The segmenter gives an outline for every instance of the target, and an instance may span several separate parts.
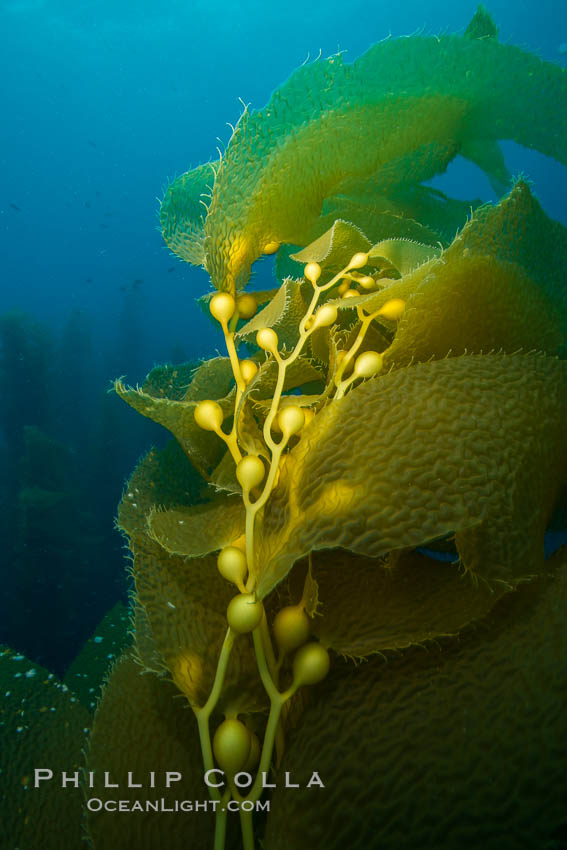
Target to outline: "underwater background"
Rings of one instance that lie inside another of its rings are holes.
[[[0,531],[2,537],[0,639],[61,674],[112,602],[127,596],[122,541],[112,524],[124,481],[139,456],[153,443],[163,445],[165,432],[137,416],[107,392],[112,379],[122,376],[135,385],[157,364],[189,361],[214,354],[222,345],[221,335],[192,300],[210,289],[207,273],[179,261],[167,251],[157,228],[158,201],[168,180],[215,155],[214,138],[222,149],[242,109],[240,100],[262,108],[272,92],[304,59],[344,51],[347,62],[390,34],[462,32],[476,9],[476,2],[385,3],[365,2],[209,3],[178,0],[79,2],[75,0],[2,0],[0,7],[2,102],[0,148]],[[500,41],[514,43],[558,64],[567,64],[567,5],[551,0],[516,3],[493,0],[489,9],[500,29]],[[506,141],[503,146],[511,173],[526,176],[547,214],[567,225],[567,173],[562,164]],[[454,197],[495,199],[485,174],[458,156],[446,174],[432,182]],[[258,284],[273,285],[273,262],[264,259],[257,266]]]

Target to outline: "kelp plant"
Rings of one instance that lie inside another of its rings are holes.
[[[264,830],[264,847],[398,847],[391,819],[365,833],[364,805],[378,806],[376,771],[364,769],[374,759],[386,777],[405,746],[392,719],[392,753],[374,728],[347,759],[332,791],[319,787],[337,757],[345,730],[365,728],[361,704],[380,705],[374,684],[385,675],[409,682],[421,663],[413,648],[438,640],[443,664],[450,665],[455,646],[488,645],[512,682],[521,673],[489,637],[505,601],[516,597],[536,606],[559,561],[544,561],[544,534],[561,514],[567,477],[567,446],[562,435],[566,412],[567,231],[546,217],[524,181],[511,184],[497,140],[509,137],[567,163],[567,77],[564,70],[497,41],[496,27],[481,7],[463,35],[385,40],[350,65],[337,56],[300,67],[259,112],[244,111],[223,157],[178,177],[168,188],[160,210],[165,242],[184,260],[205,266],[217,291],[204,302],[223,331],[228,356],[205,361],[193,372],[155,368],[142,389],[115,388],[132,407],[168,428],[213,495],[204,503],[193,505],[178,448],[150,454],[140,463],[124,495],[118,521],[130,539],[136,588],[134,615],[137,659],[158,683],[166,673],[195,713],[204,771],[224,780],[208,790],[216,806],[214,850],[225,847],[228,802],[238,800],[243,848],[252,850],[256,836],[251,811],[274,775],[279,783]],[[496,206],[457,202],[423,184],[459,154],[477,163],[506,195]],[[275,253],[280,286],[272,291],[244,292],[252,264],[262,254]],[[427,819],[404,836],[403,846],[438,847]],[[538,842],[557,826],[548,806],[545,817],[532,817],[529,826]],[[297,745],[304,730],[319,759],[307,772]],[[300,772],[307,787],[296,793],[282,790],[282,770]],[[455,787],[462,789],[462,812],[475,789],[463,775]],[[192,847],[209,846],[208,832],[196,826]],[[357,803],[363,808],[351,829],[345,805]],[[465,657],[454,680],[477,668]],[[396,806],[402,808],[409,792],[400,782]],[[441,810],[439,834],[453,835]],[[405,660],[383,664],[395,649]],[[352,660],[373,657],[376,661],[353,667]],[[411,693],[398,715],[412,711]],[[471,627],[484,618],[485,633]]]

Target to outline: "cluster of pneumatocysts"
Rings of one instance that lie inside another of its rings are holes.
[[[213,741],[213,752],[217,762],[226,775],[233,792],[239,787],[238,777],[241,772],[246,774],[260,763],[259,774],[268,772],[279,727],[280,714],[284,705],[300,687],[318,683],[327,675],[330,665],[329,653],[320,643],[310,640],[310,620],[302,603],[285,607],[277,613],[273,623],[272,633],[277,651],[276,656],[267,626],[263,602],[244,590],[247,571],[243,550],[236,546],[227,546],[220,551],[217,563],[222,576],[233,583],[242,591],[231,600],[227,609],[227,619],[230,631],[236,635],[253,633],[259,671],[269,696],[271,704],[270,717],[262,746],[253,730],[239,719],[235,710],[228,710],[223,721],[216,730]],[[284,691],[278,690],[279,674],[283,661],[293,652],[291,685]],[[246,799],[255,799],[261,793],[263,786],[255,783]]]
[[[234,460],[246,513],[245,534],[219,552],[217,564],[220,574],[239,590],[227,607],[228,629],[219,658],[214,683],[206,705],[194,709],[198,720],[205,769],[211,769],[214,758],[227,777],[228,787],[222,800],[231,795],[240,800],[256,801],[262,792],[261,775],[269,771],[274,747],[282,744],[281,712],[285,704],[300,687],[319,683],[328,673],[330,661],[326,648],[310,638],[310,619],[302,602],[282,608],[276,615],[270,632],[263,603],[255,594],[257,571],[254,540],[257,517],[277,484],[282,454],[315,414],[310,408],[282,401],[286,371],[300,355],[308,339],[316,329],[332,327],[338,320],[338,307],[332,301],[319,305],[320,295],[338,286],[338,295],[345,300],[378,289],[374,277],[357,272],[369,262],[367,253],[356,253],[345,268],[329,281],[320,285],[321,267],[316,263],[307,263],[303,274],[313,287],[311,302],[299,324],[299,338],[293,350],[284,356],[279,349],[278,335],[272,328],[264,327],[255,334],[257,346],[271,356],[277,365],[277,377],[270,407],[263,426],[265,454],[242,453],[238,437],[238,421],[245,392],[258,373],[259,366],[254,360],[237,358],[235,335],[239,319],[250,319],[258,309],[255,298],[248,294],[235,296],[228,292],[219,292],[210,299],[210,312],[222,327],[236,385],[233,421],[229,432],[223,429],[224,413],[220,403],[210,400],[201,401],[195,408],[195,421],[203,429],[215,432],[226,444]],[[225,718],[217,728],[211,745],[208,720],[219,700],[232,646],[238,635],[252,635],[259,674],[270,700],[270,711],[262,745],[253,730],[238,718],[238,708],[225,707]],[[359,351],[371,322],[378,317],[396,322],[403,314],[405,303],[400,299],[391,299],[370,315],[357,305],[360,324],[357,336],[348,350],[338,350],[334,383],[334,399],[340,399],[357,380],[374,377],[383,369],[383,355],[375,351]],[[253,850],[253,834],[247,813],[240,810],[244,850]],[[245,799],[240,794],[238,777],[257,767],[257,775]],[[284,691],[278,688],[283,662],[291,656],[291,683]],[[217,808],[216,850],[224,845],[224,821]]]

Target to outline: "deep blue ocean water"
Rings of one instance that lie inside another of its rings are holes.
[[[241,99],[255,108],[263,107],[273,90],[306,58],[344,51],[347,62],[390,34],[463,32],[476,8],[477,3],[404,0],[394,4],[365,0],[270,3],[257,0],[210,3],[186,0],[0,0],[1,133],[0,138],[0,317],[17,310],[27,315],[15,321],[14,363],[23,366],[17,384],[4,388],[0,458],[5,477],[14,476],[2,493],[4,530],[12,537],[4,565],[6,639],[14,637],[17,622],[36,618],[46,599],[72,621],[56,647],[46,652],[41,636],[50,620],[37,620],[37,640],[22,647],[55,667],[68,661],[70,642],[79,644],[116,596],[124,592],[121,542],[112,529],[112,519],[125,477],[144,448],[160,438],[157,429],[114,401],[102,407],[110,379],[122,375],[135,384],[157,363],[211,356],[223,341],[192,301],[210,288],[206,274],[179,261],[166,250],[157,227],[158,202],[169,179],[216,155],[241,113]],[[32,424],[58,445],[70,470],[59,489],[76,488],[75,506],[96,543],[70,550],[69,561],[84,556],[71,587],[67,571],[57,578],[59,537],[49,551],[39,540],[32,561],[36,566],[22,586],[21,504],[14,506],[14,493],[38,486],[37,465],[22,483],[22,469],[34,454],[28,443],[23,451],[21,427]],[[567,4],[550,0],[494,0],[486,5],[500,29],[500,37],[561,65],[567,63]],[[504,146],[510,171],[527,175],[547,213],[567,224],[567,168],[508,142]],[[435,184],[457,197],[495,199],[487,180],[477,167],[458,159]],[[259,273],[269,282],[272,268],[266,261]],[[92,575],[102,558],[108,574]],[[66,589],[60,604],[54,601],[57,587]],[[95,532],[87,522],[91,516],[98,517]],[[85,588],[90,593],[88,611],[84,611]]]

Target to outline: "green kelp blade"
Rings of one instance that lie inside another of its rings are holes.
[[[389,39],[376,44],[352,64],[346,64],[339,55],[301,67],[275,92],[265,109],[243,115],[219,166],[205,226],[206,265],[216,289],[239,290],[247,283],[252,263],[269,247],[283,243],[304,244],[321,211],[323,200],[371,179],[376,191],[386,194],[399,188],[418,184],[445,170],[452,158],[462,151],[488,170],[494,182],[504,179],[496,142],[503,137],[567,162],[567,76],[563,68],[493,39],[450,36]]]
[[[567,446],[561,432],[567,411],[567,364],[554,358],[532,355],[474,355],[416,364],[367,381],[318,413],[305,429],[301,440],[290,453],[266,510],[256,555],[258,594],[263,597],[282,580],[297,559],[314,549],[341,548],[378,558],[393,550],[417,546],[456,532],[456,544],[463,569],[491,584],[503,581],[510,586],[541,571],[543,560],[543,536],[560,488],[567,482]]]
[[[229,451],[227,451],[218,465],[209,477],[208,485],[215,488],[215,492],[221,492],[232,495],[236,494],[241,496],[243,490],[236,477],[236,468],[234,459]]]
[[[196,370],[199,366],[199,361],[194,361],[176,365],[165,365],[154,367],[146,377],[141,388],[147,393],[157,398],[165,397],[174,400],[180,400],[184,398],[188,387],[193,380]]]
[[[118,601],[108,612],[84,645],[67,670],[64,679],[64,684],[74,692],[89,711],[94,712],[103,682],[113,662],[132,641],[130,618],[128,608]]]
[[[149,534],[166,552],[188,558],[200,557],[229,545],[244,533],[245,511],[241,497],[219,496],[211,502],[196,506],[171,508],[164,510],[155,509],[150,512],[147,518]]]
[[[441,252],[440,246],[431,246],[405,239],[387,239],[374,245],[368,250],[369,263],[381,259],[398,271],[401,276],[408,274],[420,266],[432,259],[440,256]]]
[[[477,39],[498,38],[498,29],[495,24],[490,15],[484,6],[478,5],[477,9],[465,31],[465,36],[470,38]]]
[[[248,385],[242,395],[237,413],[238,421],[249,402],[254,410],[259,410],[258,402],[267,399],[271,405],[278,374],[278,367],[275,361],[270,358],[262,363],[256,375]],[[303,387],[321,383],[324,387],[325,381],[325,374],[322,367],[307,357],[300,355],[286,370],[283,388],[284,393]],[[265,456],[265,446],[259,453]],[[246,417],[250,414],[246,411]]]
[[[200,473],[206,478],[210,470],[219,463],[225,448],[224,442],[213,432],[203,430],[195,421],[194,414],[198,401],[176,401],[165,398],[155,398],[142,390],[127,387],[120,381],[116,381],[114,387],[118,395],[138,412],[168,429],[175,436],[186,455]],[[232,415],[234,406],[233,392],[218,401],[226,417]]]
[[[444,253],[441,262],[434,264],[409,297],[393,343],[385,356],[386,368],[394,363],[396,367],[420,360],[472,352],[539,350],[554,354],[564,351],[567,334],[567,285],[564,277],[567,260],[567,229],[547,218],[525,184],[520,182],[497,206],[488,205],[478,210],[454,242]],[[370,312],[374,305],[370,299],[364,308]]]
[[[519,263],[548,297],[554,300],[564,313],[567,308],[567,283],[565,273],[567,262],[567,228],[562,224],[548,217],[526,183],[520,179],[510,193],[495,205],[487,204],[477,210],[447,252],[448,259],[455,253],[469,253],[479,255],[489,254],[502,261]]]
[[[214,831],[214,813],[205,811],[185,816],[174,808],[179,799],[181,786],[183,799],[204,800],[203,768],[196,720],[174,685],[168,680],[143,672],[130,655],[126,655],[113,667],[97,710],[87,752],[87,770],[93,772],[93,788],[84,787],[86,799],[116,800],[117,788],[104,787],[105,772],[126,791],[129,804],[141,807],[119,817],[115,811],[91,808],[87,820],[89,837],[95,850],[154,850],[159,846],[166,846],[172,850],[186,850],[189,834],[192,847],[207,849],[212,846]],[[165,776],[169,770],[182,774],[182,781],[166,787]],[[146,810],[146,801],[157,801],[160,807],[157,811]],[[154,776],[154,788],[149,787],[150,776]],[[134,782],[142,787],[131,787]]]
[[[282,396],[278,411],[282,410],[289,406],[308,407],[316,407],[320,405],[322,399],[322,395],[294,395]],[[266,417],[270,411],[271,405],[270,401],[260,400],[254,403],[254,409],[260,411],[262,418]]]
[[[379,309],[391,298],[400,298],[406,302],[405,312],[398,325],[381,319],[380,323],[395,331],[395,340],[385,354],[385,368],[395,368],[415,362],[473,352],[536,350],[562,354],[567,336],[567,288],[564,271],[567,260],[567,231],[561,224],[549,220],[524,183],[519,182],[510,194],[495,206],[487,205],[477,210],[462,232],[438,259],[432,258],[398,281],[386,282],[381,291],[333,301],[341,313],[361,307],[369,314]]]
[[[358,354],[367,351],[374,351],[382,353],[390,346],[391,340],[388,335],[387,329],[376,322],[372,322],[358,350]],[[349,350],[352,346],[358,336],[359,330],[359,325],[355,325],[348,335],[343,345],[344,350]],[[395,330],[395,323],[391,320],[387,321],[383,319],[383,324],[392,326]]]
[[[416,361],[460,355],[469,352],[489,352],[496,349],[508,352],[538,350],[553,354],[560,353],[565,345],[567,326],[567,313],[562,313],[558,307],[517,264],[503,262],[491,257],[470,256],[464,257],[452,256],[423,281],[422,285],[406,303],[406,310],[399,324],[394,341],[383,357],[385,368],[406,366]]]
[[[367,253],[370,249],[371,243],[362,231],[350,222],[339,219],[335,221],[328,230],[300,251],[292,255],[292,259],[302,264],[311,263],[318,263],[323,267],[326,273],[339,271],[346,267],[353,256],[357,253],[362,252]]]
[[[117,528],[129,535],[139,532],[145,534],[147,530],[147,515],[157,504],[161,507],[170,507],[182,504],[193,504],[199,501],[202,482],[176,440],[171,439],[161,451],[153,449],[142,458],[126,484],[118,510]]]
[[[132,620],[132,627],[134,635],[134,644],[132,648],[132,653],[137,663],[143,671],[163,676],[168,674],[167,667],[164,662],[157,649],[153,638],[150,624],[144,608],[139,601],[134,602],[131,616]]]
[[[333,271],[339,271],[347,266],[354,255],[360,252],[368,255],[368,265],[392,266],[401,275],[405,275],[432,258],[441,256],[441,246],[428,245],[408,239],[385,239],[372,246],[368,239],[355,227],[347,222],[336,221],[329,230],[305,248],[293,255],[292,258],[302,263],[319,263],[326,273]]]
[[[318,612],[312,621],[312,631],[325,646],[343,655],[354,658],[363,658],[376,653],[404,649],[412,645],[422,645],[439,638],[457,634],[468,624],[485,616],[507,589],[503,583],[493,588],[482,582],[477,583],[461,573],[457,564],[436,561],[414,552],[400,554],[393,564],[335,549],[330,551],[312,553],[312,572],[318,588]]]
[[[429,186],[415,185],[391,187],[386,194],[380,194],[379,189],[371,180],[365,180],[352,195],[340,195],[326,199],[323,204],[323,213],[335,215],[357,224],[373,243],[390,238],[404,238],[425,244],[436,245],[440,243],[445,246],[451,243],[472,213],[481,203],[478,199],[466,201],[457,200],[449,197],[439,190]]]
[[[380,289],[376,291],[371,291],[360,295],[347,298],[331,298],[328,302],[335,305],[339,312],[339,316],[344,313],[351,313],[353,317],[353,322],[356,321],[357,307],[363,308],[364,313],[368,315],[379,310],[386,302],[395,298],[408,301],[414,293],[418,291],[420,285],[438,265],[440,260],[435,257],[423,263],[401,279],[379,278]],[[393,323],[381,318],[381,322],[394,327]]]
[[[313,229],[309,242],[315,241],[332,227],[337,219],[348,221],[367,235],[370,243],[390,238],[401,238],[436,246],[442,242],[442,235],[411,219],[397,213],[385,212],[377,201],[362,203],[340,198],[335,212],[321,215]],[[300,249],[291,245],[281,245],[276,260],[276,275],[281,281],[287,277],[300,278],[303,274],[303,264],[295,259],[296,255],[301,255],[305,249]],[[451,240],[457,231],[457,225],[451,231]],[[341,266],[337,266],[336,271],[340,270]]]
[[[199,402],[203,400],[223,398],[228,395],[234,382],[232,369],[229,358],[219,356],[201,362],[193,372],[192,379],[187,388],[182,400]]]
[[[0,645],[0,681],[2,697],[0,712],[0,727],[2,731],[2,769],[0,773],[0,792],[2,803],[2,846],[6,848],[41,848],[45,850],[80,847],[83,839],[83,801],[80,790],[70,787],[62,790],[61,781],[63,770],[69,777],[83,768],[83,753],[92,717],[71,689],[65,685],[52,673],[13,650]],[[47,769],[53,772],[53,778],[34,787],[35,769]]]
[[[133,557],[133,574],[136,585],[136,600],[143,606],[148,619],[154,644],[177,687],[184,693],[191,704],[202,706],[208,697],[214,681],[219,655],[227,630],[226,609],[236,589],[219,575],[216,555],[187,559],[166,553],[163,548],[148,537],[137,536],[130,541]],[[219,704],[219,711],[236,705],[239,711],[264,710],[266,697],[256,673],[256,664],[253,650],[248,641],[238,640],[233,649]]]
[[[338,323],[330,328],[325,327],[317,328],[310,336],[311,349],[314,359],[326,369],[326,374],[323,381],[323,373],[318,380],[303,385],[302,392],[299,396],[295,394],[282,397],[282,404],[293,403],[295,398],[299,406],[314,406],[318,408],[324,405],[335,390],[334,380],[337,368],[337,360],[338,352],[346,347],[346,343],[355,321],[351,314],[345,314],[349,320],[348,326],[351,330],[340,328],[344,322]],[[262,407],[262,402],[257,402],[256,405]],[[374,335],[369,332],[369,337]],[[318,394],[313,390],[319,390]],[[390,343],[386,342],[386,346]]]
[[[279,349],[285,348],[288,352],[295,347],[299,337],[299,324],[306,312],[313,293],[311,285],[303,281],[298,281],[287,279],[282,284],[270,302],[262,309],[239,330],[236,336],[237,340],[247,342],[255,342],[256,335],[259,330],[266,327],[272,328],[278,335]]]
[[[437,647],[409,649],[398,657],[375,658],[356,665],[335,659],[329,677],[313,689],[313,702],[303,714],[299,726],[287,738],[285,754],[276,776],[264,844],[265,850],[353,849],[408,850],[449,850],[486,847],[495,850],[553,847],[564,832],[565,818],[567,739],[567,670],[564,660],[567,655],[567,578],[565,549],[548,562],[549,572],[558,569],[555,580],[544,579],[523,586],[500,602],[481,626]],[[315,767],[326,788],[304,788]],[[285,786],[286,771],[302,789],[293,795]]]
[[[387,239],[403,239],[436,247],[449,245],[475,209],[481,204],[480,200],[458,201],[431,187],[419,185],[399,188],[384,195],[376,194],[370,180],[360,186],[358,194],[350,195],[341,194],[324,200],[321,214],[306,238],[309,244],[326,233],[338,219],[352,224],[365,234],[370,242],[374,244]],[[278,279],[282,280],[286,277],[300,278],[303,273],[302,264],[293,258],[300,250],[292,245],[281,245],[276,260],[276,272]]]
[[[183,174],[169,185],[160,206],[160,224],[164,240],[170,249],[183,260],[192,264],[201,266],[205,265],[204,225],[215,177],[215,171],[218,166],[218,162],[207,162]]]
[[[238,421],[237,427],[239,444],[242,448],[244,453],[252,454],[256,454],[269,460],[269,453],[264,442],[261,428],[254,415],[251,404],[247,403],[250,399],[247,397],[243,404],[239,404]],[[233,466],[235,469],[235,463],[233,459]]]
[[[202,705],[208,696],[214,680],[220,650],[227,630],[226,610],[235,588],[222,578],[216,567],[216,555],[192,556],[172,554],[150,535],[148,520],[164,515],[168,532],[180,519],[190,521],[194,511],[197,533],[209,538],[211,546],[220,548],[225,525],[234,530],[235,516],[244,514],[240,498],[218,498],[215,505],[228,504],[230,509],[214,511],[210,516],[217,524],[211,527],[204,519],[207,506],[184,509],[182,496],[183,470],[178,471],[182,481],[176,481],[176,469],[168,466],[166,452],[153,452],[140,462],[129,482],[119,510],[118,525],[126,533],[132,556],[131,572],[135,583],[134,604],[142,608],[145,616],[141,618],[144,655],[149,657],[153,668],[157,658],[169,672],[174,682],[192,704]],[[264,705],[264,695],[260,681],[253,673],[256,669],[255,657],[248,641],[236,641],[221,698],[221,705],[238,704],[243,710],[256,710]],[[185,539],[185,548],[203,546],[202,541]],[[155,512],[153,505],[162,505],[172,512]],[[162,542],[168,543],[167,534]],[[170,548],[175,548],[173,539]]]

